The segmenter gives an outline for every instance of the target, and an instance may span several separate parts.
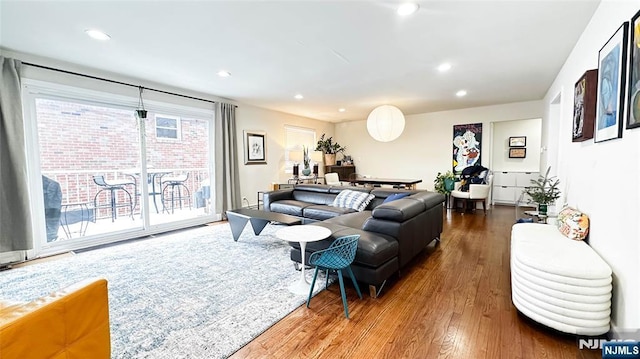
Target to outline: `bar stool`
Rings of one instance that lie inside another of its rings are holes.
[[[182,209],[182,204],[185,199],[188,203],[190,210],[191,208],[191,197],[190,192],[186,184],[186,182],[189,176],[189,173],[178,175],[171,177],[161,177],[161,185],[162,189],[161,194],[161,199],[164,213],[165,209],[168,213],[167,202],[171,201],[171,212],[173,215],[177,200],[180,209]]]
[[[94,207],[97,211],[98,208],[110,208],[112,221],[113,223],[117,217],[117,208],[122,207],[130,207],[130,215],[133,220],[134,201],[130,191],[125,187],[131,185],[134,187],[134,193],[136,193],[136,185],[135,181],[123,179],[124,180],[106,180],[104,175],[93,175],[93,182],[101,188],[96,194],[94,198]],[[106,205],[98,205],[98,198],[103,191],[110,191],[110,203]],[[117,199],[118,196],[116,192],[117,190],[123,191],[128,198],[127,202],[118,204]],[[95,219],[97,216],[94,216],[94,221]]]

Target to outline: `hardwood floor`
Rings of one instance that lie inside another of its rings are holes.
[[[464,214],[448,211],[445,215],[445,228],[439,246],[433,243],[406,268],[383,288],[381,296],[376,299],[366,296],[360,301],[353,287],[346,287],[351,320],[344,317],[339,287],[336,283],[312,299],[310,310],[303,305],[234,354],[231,358],[565,358],[601,358],[599,350],[579,350],[576,337],[562,334],[538,325],[519,314],[511,302],[509,264],[510,229],[515,219],[514,208],[497,206],[484,215],[482,211]]]

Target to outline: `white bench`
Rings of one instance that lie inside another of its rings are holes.
[[[523,314],[537,322],[562,332],[581,335],[599,335],[608,332],[610,326],[612,270],[588,244],[582,241],[569,239],[561,233],[556,226],[536,223],[520,223],[513,226],[511,236],[511,250],[510,255],[512,300],[517,309]]]

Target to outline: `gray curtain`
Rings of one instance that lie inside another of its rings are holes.
[[[233,209],[241,207],[241,198],[238,166],[239,162],[238,156],[235,113],[236,108],[234,105],[217,102],[216,107],[215,133],[216,139],[215,159],[216,177],[215,189],[216,191],[216,208],[222,210],[222,215],[226,220],[226,210]]]
[[[33,249],[33,237],[30,210],[25,147],[25,138],[21,96],[20,61],[0,56],[0,206],[0,252]]]

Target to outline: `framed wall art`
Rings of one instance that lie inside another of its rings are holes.
[[[259,131],[244,131],[245,164],[266,164],[266,133]]]
[[[526,158],[526,148],[509,148],[509,158]]]
[[[631,21],[631,42],[629,78],[629,93],[628,104],[627,129],[640,127],[640,11],[637,12]]]
[[[574,89],[574,107],[572,133],[572,142],[581,142],[593,138],[594,126],[596,111],[597,74],[599,70],[595,69],[586,71],[583,75],[576,83]]]
[[[624,22],[599,52],[598,59],[599,66],[597,92],[596,122],[595,129],[595,143],[622,137],[622,128],[624,103],[625,97],[624,92],[625,88],[628,22]]]
[[[526,147],[526,136],[515,136],[513,137],[509,137],[509,147]]]
[[[453,127],[453,162],[453,172],[456,174],[461,174],[463,169],[467,167],[481,164],[482,123],[473,124],[455,125]]]

